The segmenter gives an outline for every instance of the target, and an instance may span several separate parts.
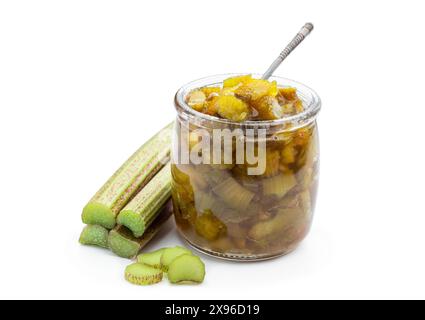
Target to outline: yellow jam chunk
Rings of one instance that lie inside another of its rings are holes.
[[[193,90],[187,95],[186,100],[188,106],[199,112],[209,115],[218,117],[236,122],[241,122],[251,120],[259,121],[268,120],[275,120],[300,113],[304,111],[303,102],[298,96],[296,88],[288,87],[278,87],[277,82],[254,78],[250,75],[241,75],[224,80],[222,87],[205,87]]]
[[[226,226],[217,218],[213,214],[210,210],[208,210],[197,219],[195,224],[196,232],[201,236],[210,241],[218,239],[222,235],[226,234]]]
[[[216,104],[218,113],[222,118],[231,120],[236,122],[240,122],[245,121],[248,117],[250,113],[249,106],[243,101],[233,96],[221,96],[216,100]]]
[[[253,79],[246,83],[245,83],[236,89],[235,92],[236,95],[249,101],[255,101],[265,96],[276,97],[278,92],[277,81],[270,82],[266,80],[257,79]]]
[[[217,96],[219,95],[222,89],[219,87],[205,87],[200,89],[205,95],[208,98],[206,99],[211,99],[212,97]]]
[[[225,80],[224,80],[223,84],[223,88],[233,88],[241,85],[246,84],[252,81],[253,80],[251,75],[242,75],[244,76],[232,77]]]

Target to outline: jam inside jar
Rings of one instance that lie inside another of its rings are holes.
[[[278,77],[271,78],[281,88],[287,87],[296,88],[298,96],[304,107],[302,112],[278,120],[234,122],[200,113],[188,106],[186,96],[197,88],[216,87],[232,75],[220,75],[206,78],[189,83],[178,91],[175,98],[177,117],[173,142],[172,171],[172,194],[176,224],[181,235],[195,248],[207,254],[226,259],[237,260],[264,260],[287,254],[295,249],[309,232],[312,222],[318,187],[319,163],[319,145],[316,118],[321,106],[320,98],[313,90],[295,81]]]

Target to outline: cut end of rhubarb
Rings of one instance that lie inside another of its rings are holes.
[[[203,283],[205,276],[205,265],[199,257],[191,255],[182,255],[174,260],[169,267],[168,278],[171,283],[178,284],[190,284]]]
[[[113,229],[116,224],[116,218],[114,214],[111,209],[104,205],[97,203],[89,203],[83,210],[82,219],[83,223],[91,225],[99,225],[108,229]]]
[[[158,283],[162,281],[163,277],[163,272],[159,270],[143,264],[138,263],[134,263],[127,267],[125,271],[125,279],[129,282],[136,285],[150,285]]]
[[[87,225],[83,230],[80,236],[79,242],[84,245],[88,245],[101,247],[104,248],[108,248],[108,230],[105,228],[101,226],[93,225]]]
[[[108,241],[109,248],[117,255],[124,258],[129,258],[129,259],[134,257],[139,253],[140,247],[138,243],[129,237],[126,236],[125,232],[120,232],[114,229],[115,230],[110,231]]]
[[[137,238],[141,237],[144,234],[146,227],[144,220],[140,217],[140,215],[135,212],[131,210],[125,210],[120,213],[118,217],[118,223],[121,225],[125,226],[132,231],[134,236]]]
[[[161,266],[161,258],[164,252],[167,248],[163,248],[153,252],[147,253],[142,254],[137,257],[137,262],[143,264],[150,266],[156,269],[162,269]]]

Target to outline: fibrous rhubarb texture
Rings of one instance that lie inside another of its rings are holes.
[[[109,248],[117,255],[124,258],[134,258],[140,251],[144,247],[155,237],[164,225],[168,220],[172,213],[172,206],[170,201],[162,209],[160,214],[154,222],[150,226],[146,231],[142,237],[138,238],[134,237],[133,232],[126,227],[121,225],[118,226],[109,233],[108,242]]]
[[[95,225],[87,225],[83,230],[80,236],[79,242],[84,245],[98,246],[104,248],[108,248],[108,230],[105,228],[101,226]]]
[[[126,268],[125,273],[125,279],[129,282],[136,285],[150,285],[158,283],[162,281],[163,277],[163,273],[162,271],[143,264],[138,263],[134,263]]]
[[[130,229],[136,238],[140,237],[144,234],[146,229],[151,225],[158,215],[160,211],[160,209],[171,196],[171,173],[170,164],[168,164],[135,196],[133,200],[130,201],[119,214],[117,220],[118,224],[123,225]]]
[[[163,168],[169,157],[171,144],[172,130],[173,124],[170,124],[153,137],[146,143],[116,171],[116,172],[102,187],[94,196],[85,207],[82,214],[82,221],[87,224],[100,225],[108,229],[112,229],[116,224],[116,216],[128,203],[155,175],[159,171]]]

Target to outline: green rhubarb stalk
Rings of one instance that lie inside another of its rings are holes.
[[[142,237],[138,238],[134,237],[133,232],[123,225],[119,225],[114,229],[109,232],[108,243],[110,249],[117,255],[124,258],[134,258],[159,232],[164,225],[168,220],[172,213],[172,206],[170,201],[160,210],[160,214],[150,227],[146,231]]]
[[[87,225],[83,230],[80,236],[79,242],[84,245],[98,246],[104,248],[108,248],[108,235],[109,231],[105,228],[101,226],[95,225]]]
[[[127,160],[93,197],[85,207],[82,214],[82,221],[87,224],[96,225],[100,225],[108,229],[113,229],[116,224],[116,218],[118,214],[139,191],[163,168],[169,157],[170,151],[173,124],[170,124],[153,137],[146,143],[131,157]]]
[[[149,227],[158,215],[160,211],[159,210],[171,196],[171,173],[170,164],[167,164],[124,208],[119,214],[117,220],[118,224],[123,225],[132,231],[134,237],[138,238],[142,236],[147,228]]]

